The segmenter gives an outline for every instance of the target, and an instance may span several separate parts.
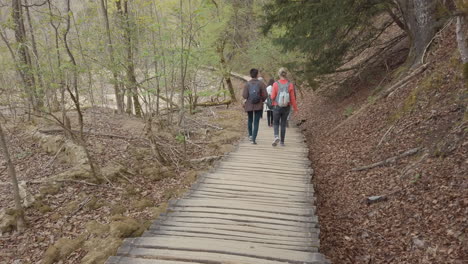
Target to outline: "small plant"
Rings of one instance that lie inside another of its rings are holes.
[[[343,115],[347,118],[349,117],[354,113],[355,109],[353,106],[348,106],[344,111]]]
[[[185,141],[185,136],[183,134],[179,133],[179,135],[178,133],[175,139],[177,140],[177,142],[182,143]]]
[[[410,182],[413,184],[419,181],[421,177],[421,174],[420,173],[416,173],[412,178]]]

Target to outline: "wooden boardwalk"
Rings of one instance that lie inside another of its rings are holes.
[[[237,150],[221,161],[213,172],[202,176],[184,198],[171,202],[167,213],[162,215],[140,238],[126,239],[115,256],[108,259],[106,264],[121,264],[125,263],[144,264],[150,263],[175,264],[202,263],[206,264],[237,263],[270,264],[279,263],[308,263],[312,264],[329,263],[323,255],[319,253],[319,235],[318,220],[315,214],[313,187],[310,183],[311,173],[310,163],[307,156],[307,150],[302,134],[295,128],[287,129],[286,146],[272,147],[273,129],[266,126],[266,120],[262,120],[257,141],[258,145],[252,145],[247,139],[240,143]]]

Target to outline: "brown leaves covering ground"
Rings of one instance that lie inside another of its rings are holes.
[[[62,237],[73,238],[85,234],[88,240],[94,238],[94,234],[86,234],[85,227],[87,223],[93,220],[103,224],[109,224],[113,215],[121,213],[126,216],[143,221],[151,221],[155,216],[155,208],[189,186],[193,180],[188,177],[203,168],[206,164],[197,165],[185,163],[180,165],[179,170],[171,165],[170,170],[175,172],[174,176],[161,179],[153,179],[146,177],[140,169],[146,164],[158,164],[152,155],[141,156],[133,155],[136,149],[146,149],[150,153],[149,144],[144,135],[144,124],[141,119],[116,115],[111,110],[100,108],[92,108],[85,111],[85,130],[93,134],[110,134],[129,138],[120,138],[88,135],[87,144],[94,158],[101,167],[112,164],[124,165],[131,174],[126,176],[131,182],[124,179],[115,180],[112,185],[108,184],[93,186],[70,182],[62,183],[57,191],[44,196],[43,201],[45,210],[41,212],[38,207],[32,207],[26,210],[27,229],[24,233],[11,232],[0,235],[0,263],[40,263],[46,249]],[[241,134],[240,130],[241,110],[236,108],[227,110],[223,107],[209,109],[204,109],[202,113],[191,116],[191,144],[187,144],[187,157],[194,158],[221,154],[220,146],[231,145]],[[19,180],[28,181],[28,190],[36,196],[46,184],[30,184],[31,181],[43,180],[69,169],[72,166],[56,161],[50,164],[54,154],[45,153],[20,121],[18,125],[9,125],[7,133],[9,147],[17,170]],[[0,204],[3,209],[13,205],[11,186],[7,184],[10,180],[5,170],[1,154],[0,157],[0,178],[4,185],[0,185]],[[165,128],[158,135],[165,145],[173,146],[182,152],[182,144],[175,139],[176,133]],[[60,263],[78,263],[88,253],[80,247]],[[133,203],[140,200],[149,200],[150,204],[137,209]],[[86,206],[78,210],[79,205],[89,198],[93,198],[93,206]],[[226,129],[221,131],[216,130],[208,125],[215,125]],[[219,142],[213,142],[212,137],[220,138]],[[225,132],[230,132],[229,137],[223,137]]]
[[[468,224],[468,144],[466,140],[467,126],[467,91],[463,84],[454,31],[447,31],[433,46],[429,55],[430,68],[406,86],[401,88],[391,97],[377,101],[331,133],[335,127],[346,119],[346,114],[373,100],[373,87],[349,87],[358,90],[352,96],[340,101],[313,95],[305,99],[302,105],[301,119],[308,120],[302,125],[311,148],[310,155],[315,172],[313,181],[316,189],[318,213],[321,225],[321,251],[335,263],[468,263],[466,232]],[[416,147],[424,147],[425,150],[416,155],[399,160],[394,164],[358,172],[351,171],[351,169],[381,161]],[[366,205],[366,197],[383,194],[388,197],[387,201]],[[384,139],[383,135],[394,125]]]

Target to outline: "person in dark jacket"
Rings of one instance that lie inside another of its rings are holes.
[[[260,118],[262,114],[263,108],[263,103],[266,99],[268,95],[266,89],[266,85],[261,81],[257,79],[258,75],[258,69],[251,69],[250,72],[251,80],[246,83],[244,87],[243,94],[243,98],[247,100],[244,105],[244,108],[248,115],[248,127],[249,139],[253,144],[257,144],[256,140],[258,132]]]

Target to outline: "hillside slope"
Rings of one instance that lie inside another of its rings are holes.
[[[378,87],[361,87],[353,94],[344,99],[337,100],[310,93],[301,106],[300,119],[305,120],[302,125],[310,146],[310,156],[315,170],[314,181],[318,198],[317,204],[322,230],[321,237],[323,253],[335,263],[461,263],[468,259],[466,252],[467,244],[465,235],[468,222],[468,187],[467,108],[467,90],[462,79],[461,65],[456,45],[454,29],[449,29],[433,44],[428,56],[429,68],[411,80],[408,85],[402,87],[389,97],[377,100]],[[414,148],[421,148],[416,154],[401,158],[387,165],[358,171],[352,169],[382,161],[405,152]],[[366,202],[369,196],[383,196],[380,201],[373,203]],[[401,69],[391,73],[395,77]],[[394,78],[393,83],[402,78]]]

